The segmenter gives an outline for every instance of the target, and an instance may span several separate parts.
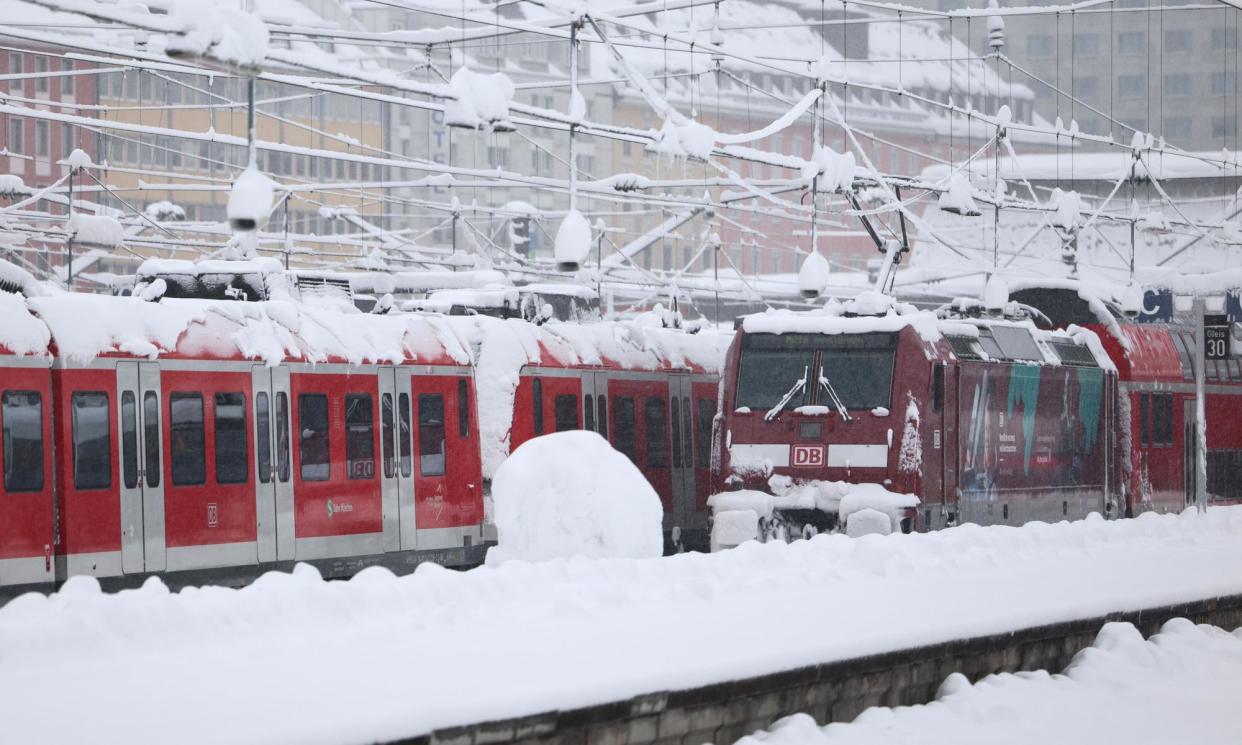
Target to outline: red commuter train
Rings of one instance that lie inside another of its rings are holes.
[[[1012,293],[1032,319],[1014,321],[950,309],[937,314],[894,303],[830,303],[825,310],[811,313],[771,312],[742,318],[722,373],[722,429],[715,475],[718,490],[754,489],[781,497],[814,484],[833,482],[881,484],[893,492],[919,495],[919,504],[894,517],[902,531],[934,529],[962,522],[1011,524],[1079,518],[1094,511],[1110,516],[1182,509],[1194,495],[1192,331],[1176,324],[1137,324],[1074,286],[1030,287]],[[1242,421],[1229,413],[1242,411],[1242,377],[1234,360],[1208,367],[1208,492],[1215,502],[1242,499]],[[777,518],[791,535],[808,525],[819,531],[838,527],[836,508],[777,501]]]
[[[705,429],[685,415],[687,400],[715,402],[716,375],[727,337],[609,322],[536,326],[525,321],[412,314],[378,315],[288,301],[248,302],[62,294],[31,297],[0,291],[0,423],[4,480],[0,498],[0,597],[53,588],[73,574],[95,575],[107,589],[135,585],[156,574],[172,585],[246,582],[264,571],[310,561],[327,576],[346,576],[375,563],[402,572],[426,560],[457,567],[480,563],[493,532],[486,518],[485,480],[513,446],[538,433],[581,426],[604,432],[646,472],[671,510],[669,529],[707,526],[695,479],[706,489],[706,474],[688,466]]]

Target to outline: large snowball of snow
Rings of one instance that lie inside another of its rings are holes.
[[[511,560],[542,560],[570,556],[649,558],[663,554],[663,509],[658,495],[633,463],[596,433],[585,431],[565,431],[538,437],[521,444],[498,468],[493,479],[494,512],[499,544],[488,551],[487,564],[494,565]]]
[[[274,198],[275,184],[252,164],[244,170],[235,180],[229,196],[226,209],[228,217],[235,229],[255,230],[266,221]]]

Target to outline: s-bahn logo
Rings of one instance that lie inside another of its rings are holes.
[[[795,445],[792,449],[792,467],[821,467],[825,465],[825,459],[826,447],[822,445]]]

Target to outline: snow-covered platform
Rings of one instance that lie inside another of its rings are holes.
[[[515,562],[458,573],[427,565],[405,578],[370,569],[348,582],[324,582],[310,569],[268,575],[242,591],[212,588],[170,594],[155,580],[140,590],[102,596],[91,579],[74,579],[55,597],[25,596],[0,609],[0,689],[6,737],[16,742],[359,743],[407,738],[445,727],[575,708],[953,640],[1242,592],[1242,508],[1220,508],[1207,513],[1013,528],[968,526],[926,535],[824,536],[788,545],[748,544],[724,553],[666,558]]]
[[[1242,743],[1242,720],[1237,715],[1236,692],[1242,688],[1242,631],[1230,632],[1178,618],[1165,624],[1159,633],[1146,640],[1132,624],[1116,623],[1105,625],[1093,645],[1080,653],[1062,675],[1045,671],[1006,673],[987,677],[973,685],[959,674],[947,678],[934,701],[926,705],[869,709],[853,721],[820,726],[806,713],[787,717],[768,729],[737,741],[737,745],[938,745],[949,743],[1005,743],[1009,745],[1095,745],[1099,743]]]

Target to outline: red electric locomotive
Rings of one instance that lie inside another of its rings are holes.
[[[892,493],[918,495],[919,503],[893,516],[900,530],[934,529],[960,522],[1005,523],[1084,517],[1090,511],[1117,511],[1116,371],[1093,334],[1039,330],[1029,321],[1016,322],[995,318],[947,318],[869,296],[844,305],[833,303],[817,313],[769,312],[742,318],[724,367],[717,484],[721,490],[753,489],[777,495],[775,521],[784,523],[784,535],[838,527],[838,504],[832,500],[806,501],[807,486],[828,485],[821,493],[841,495],[852,484],[880,484]]]

